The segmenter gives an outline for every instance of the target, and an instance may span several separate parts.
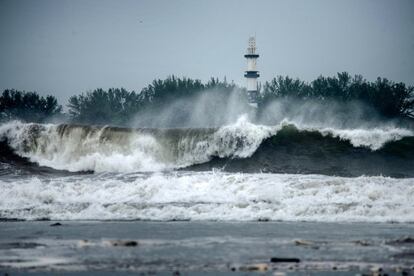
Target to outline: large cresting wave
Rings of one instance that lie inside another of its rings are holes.
[[[38,165],[72,172],[90,171],[99,172],[139,172],[162,171],[174,169],[199,170],[208,170],[215,168],[228,171],[247,172],[300,173],[315,173],[347,176],[370,175],[388,175],[398,177],[410,177],[414,175],[414,135],[412,130],[393,127],[349,129],[319,128],[304,126],[285,121],[275,126],[258,125],[250,123],[244,115],[234,124],[216,128],[194,129],[134,129],[111,127],[89,126],[61,124],[27,124],[15,121],[0,125],[0,141],[3,148],[7,147],[16,155]],[[7,163],[7,157],[2,156],[2,162]]]

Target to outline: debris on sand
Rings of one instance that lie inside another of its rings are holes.
[[[81,240],[78,242],[78,246],[81,247],[98,246],[102,246],[121,247],[134,247],[138,246],[138,242],[134,240],[105,240],[98,242],[100,241],[91,241],[84,239],[86,240]]]
[[[123,247],[121,246],[128,247],[133,247],[138,246],[138,242],[133,240],[112,240],[110,241],[106,241],[112,246],[118,246]]]
[[[314,245],[314,242],[305,240],[295,240],[294,243],[295,241],[295,245],[300,246],[309,246]]]
[[[388,241],[387,244],[399,244],[414,243],[414,237],[406,236],[398,239]]]
[[[364,240],[357,240],[352,242],[354,243],[354,244],[362,246],[370,246],[372,245],[371,242]]]
[[[285,262],[292,263],[299,263],[300,261],[300,259],[296,258],[284,258],[272,257],[270,260],[270,262],[275,263],[287,263]]]
[[[268,270],[268,265],[263,263],[258,263],[260,264],[256,264],[245,266],[243,266],[238,269],[241,271],[253,271],[264,272]]]

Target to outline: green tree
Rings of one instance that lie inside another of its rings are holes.
[[[43,122],[47,119],[56,116],[62,115],[62,106],[58,104],[57,99],[50,95],[45,97],[41,96],[36,92],[31,92],[19,91],[12,89],[5,89],[0,97],[0,120],[6,120],[19,119],[28,122]]]
[[[190,104],[198,100],[196,98],[206,94],[213,95],[216,101],[209,100],[204,102],[213,110],[226,103],[233,91],[237,89],[235,83],[228,83],[225,79],[222,81],[217,78],[212,78],[205,84],[196,79],[180,78],[174,76],[170,76],[163,80],[159,79],[155,80],[139,93],[129,92],[124,89],[118,89],[112,88],[107,91],[102,89],[98,89],[70,97],[68,104],[68,112],[73,122],[84,123],[126,125],[136,116],[141,116],[149,119],[157,116],[164,110],[168,108],[177,109],[170,121],[182,121],[188,119],[189,111],[193,106]],[[185,100],[178,104],[179,100]],[[241,92],[236,95],[243,95]]]
[[[100,89],[96,89],[92,91],[75,96],[70,97],[68,105],[69,113],[72,121],[82,123],[105,124],[114,124],[119,125],[125,123],[134,114],[140,109],[140,100],[138,95],[134,91],[130,92],[124,89],[111,88],[107,91]]]
[[[147,87],[143,88],[140,94],[140,101],[145,108],[152,107],[159,107],[165,105],[174,100],[179,98],[192,96],[204,90],[206,86],[199,80],[195,80],[187,78],[178,78],[173,75],[163,80],[159,79],[154,81],[149,85]]]
[[[265,103],[275,99],[282,98],[304,98],[308,96],[308,88],[306,84],[298,79],[293,79],[287,76],[286,77],[278,76],[269,82],[265,82],[263,89],[262,98],[261,103]]]
[[[379,78],[374,82],[369,82],[360,75],[356,75],[352,78],[347,72],[343,72],[331,77],[325,77],[321,76],[309,83],[307,83],[287,77],[277,76],[269,82],[265,83],[260,105],[262,108],[271,102],[276,99],[292,99],[304,101],[310,99],[322,102],[326,101],[349,102],[361,102],[377,111],[380,115],[390,118],[402,117],[407,118],[414,118],[414,88],[403,83],[395,83],[384,78]]]

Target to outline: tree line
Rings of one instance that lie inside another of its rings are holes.
[[[330,101],[347,102],[355,101],[363,103],[377,111],[379,115],[388,118],[414,118],[414,87],[405,85],[404,83],[397,83],[384,78],[378,77],[376,81],[370,82],[365,79],[360,75],[356,75],[352,77],[346,72],[342,72],[333,77],[325,77],[321,76],[309,83],[304,82],[298,79],[293,79],[287,76],[285,77],[279,76],[264,84],[262,95],[260,102],[262,107],[267,105],[275,99],[286,98],[290,98],[303,101],[311,99],[322,102]]]
[[[220,97],[227,97],[235,90],[247,104],[246,90],[232,83],[214,78],[203,84],[201,80],[171,76],[163,80],[158,79],[142,89],[139,93],[121,88],[112,88],[105,90],[100,88],[70,97],[67,106],[67,112],[63,112],[63,108],[53,95],[41,96],[35,92],[18,91],[13,89],[5,89],[0,97],[0,121],[17,119],[29,122],[44,122],[52,118],[60,118],[65,117],[71,122],[89,124],[107,124],[122,125],[141,112],[163,108],[178,99],[191,98],[213,90],[221,92]],[[258,102],[259,111],[262,110],[275,100],[282,99],[289,99],[303,101],[312,100],[324,103],[333,100],[339,102],[361,102],[372,108],[381,116],[388,118],[409,118],[414,119],[414,87],[380,78],[373,82],[368,81],[359,75],[351,77],[348,73],[344,72],[332,77],[325,77],[321,76],[310,82],[306,82],[288,77],[277,76],[263,85]]]
[[[18,91],[13,89],[5,89],[0,97],[0,120],[3,121],[18,119],[28,122],[42,122],[53,116],[62,116],[62,107],[54,96],[49,95],[44,97],[35,92]]]

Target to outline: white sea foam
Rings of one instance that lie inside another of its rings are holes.
[[[306,131],[317,131],[325,136],[330,135],[345,141],[349,141],[354,147],[367,147],[374,151],[379,149],[387,143],[399,140],[405,137],[414,136],[414,131],[409,129],[389,125],[360,128],[340,128],[326,127],[319,125],[305,124],[287,120],[283,120],[280,125],[295,125],[299,130]]]
[[[362,129],[340,129],[324,128],[318,131],[325,135],[330,134],[334,137],[338,137],[343,140],[349,140],[353,146],[358,147],[362,146],[370,148],[372,150],[377,150],[381,148],[385,143],[394,141],[402,139],[404,137],[413,136],[414,134],[411,130],[400,128],[388,128],[380,129],[382,128]]]
[[[87,219],[108,220],[131,219],[158,220],[255,220],[262,219],[292,221],[334,221],[347,222],[351,221],[388,222],[414,222],[414,179],[397,179],[382,177],[368,177],[348,178],[317,175],[267,174],[234,174],[219,172],[177,172],[171,173],[102,174],[46,179],[33,177],[9,182],[0,179],[0,217],[30,219],[48,218],[59,220],[82,220]]]

